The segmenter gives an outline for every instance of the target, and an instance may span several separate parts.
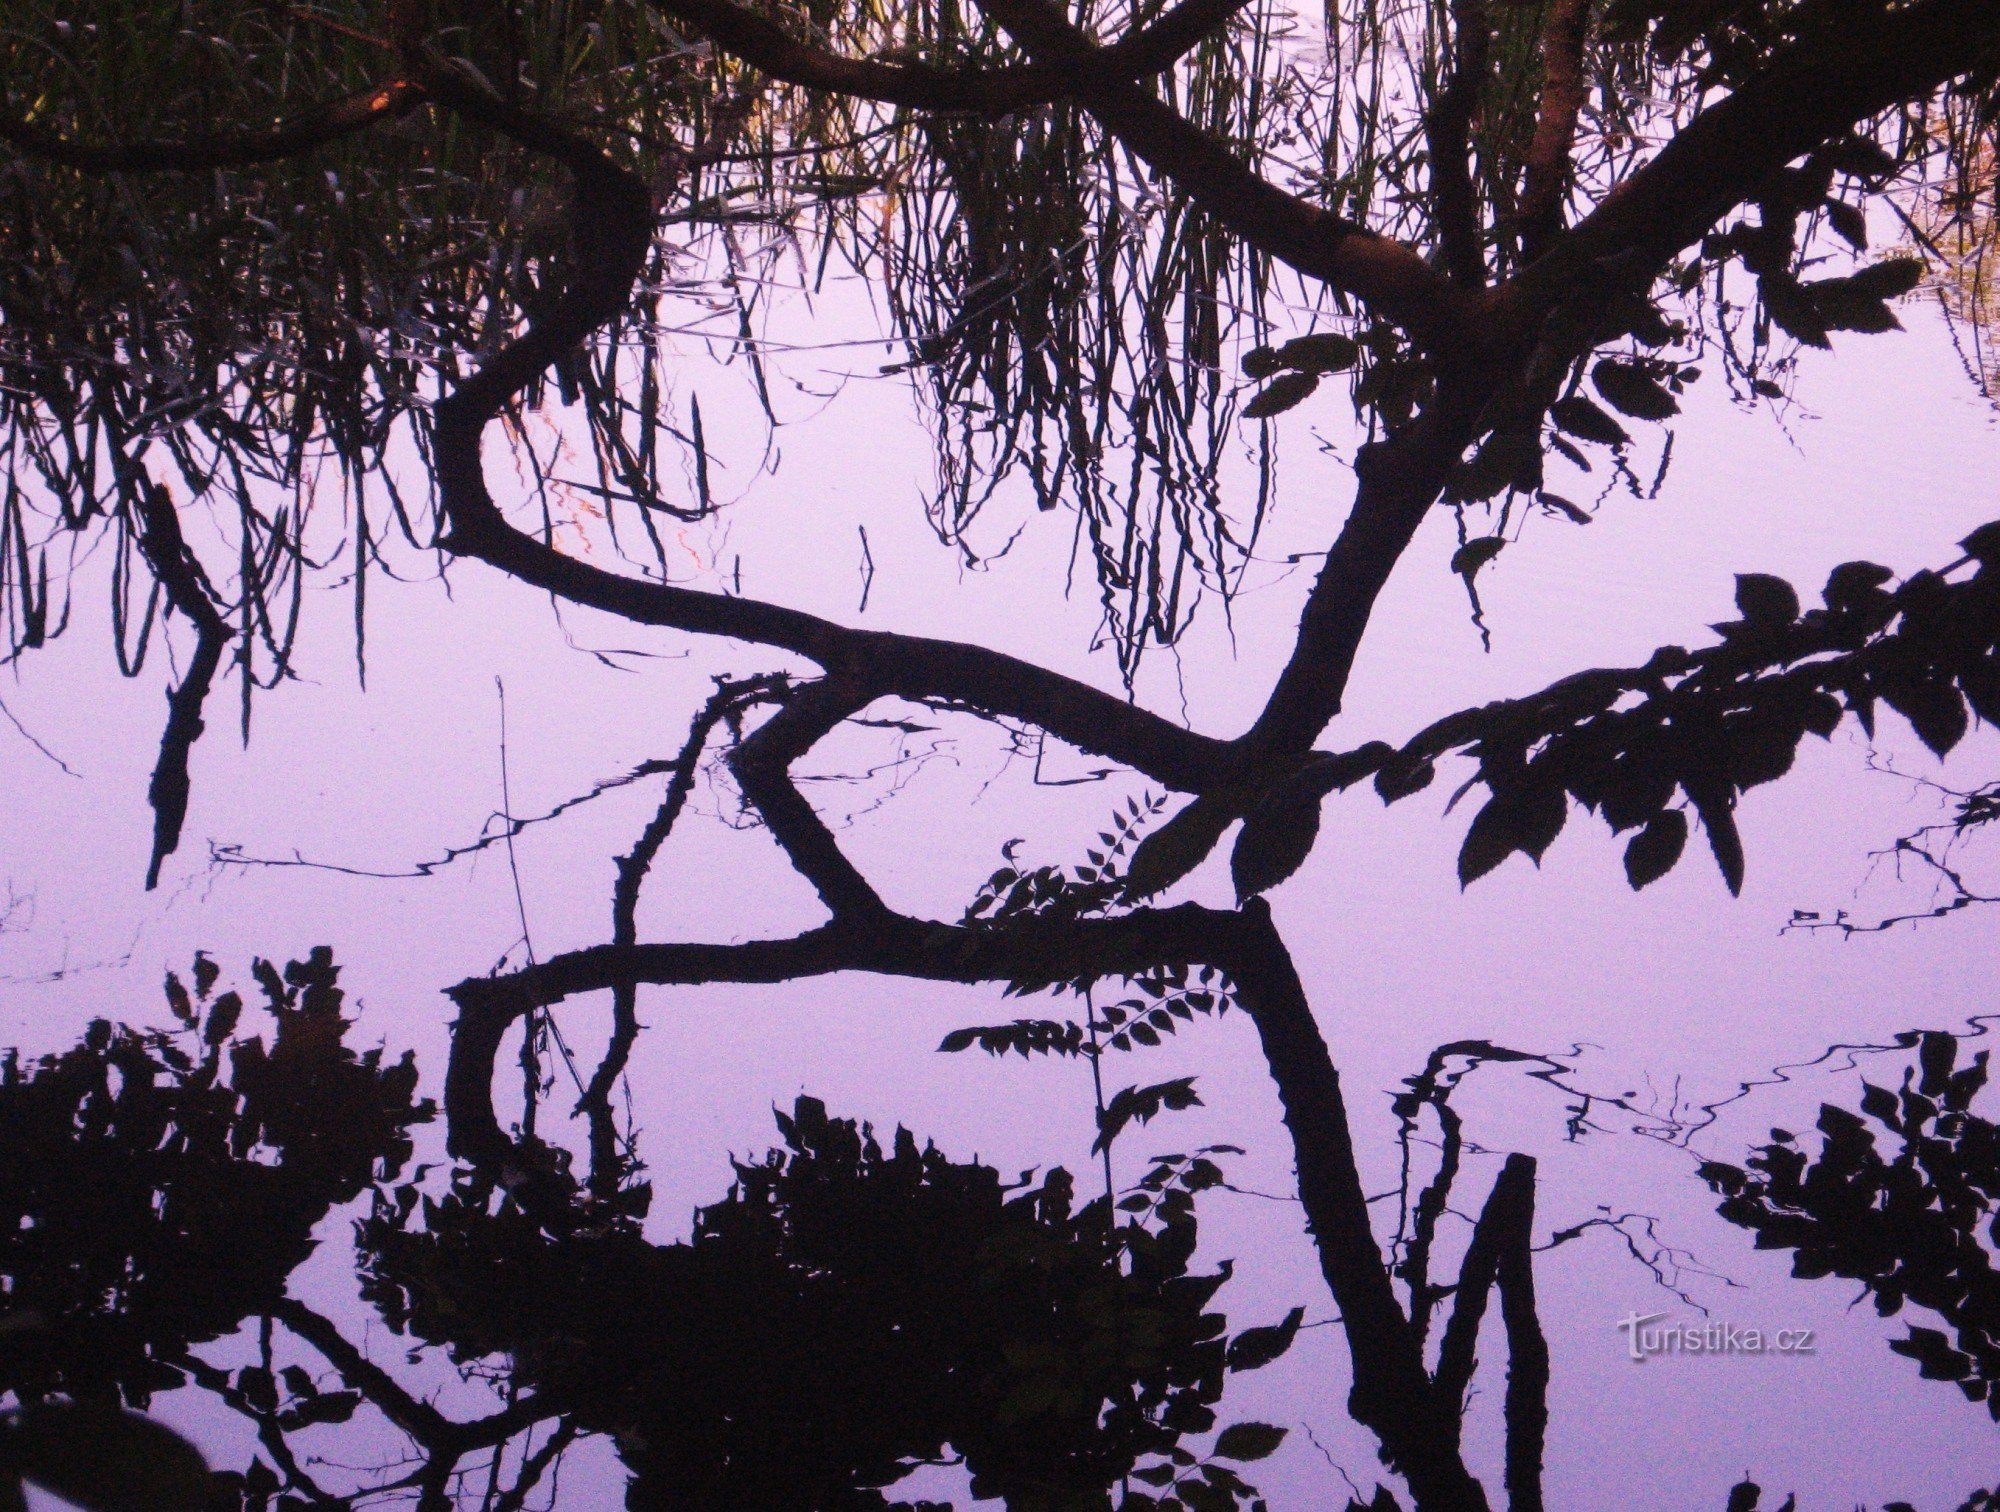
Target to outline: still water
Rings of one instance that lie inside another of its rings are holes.
[[[1296,1150],[1258,1035],[1225,973],[1100,983],[1089,999],[832,971],[783,984],[641,988],[631,1058],[591,1121],[574,1113],[612,1035],[609,995],[580,991],[543,1020],[526,1098],[518,1018],[499,1040],[489,1121],[444,1117],[458,983],[609,938],[616,868],[662,802],[659,771],[419,876],[420,864],[678,751],[716,676],[786,671],[782,660],[594,621],[464,562],[444,581],[421,559],[375,602],[365,693],[344,661],[344,600],[318,606],[308,684],[260,701],[247,748],[219,727],[200,751],[187,839],[155,895],[141,892],[161,682],[109,680],[85,631],[20,666],[5,705],[55,759],[0,728],[9,905],[0,944],[5,1312],[0,1387],[123,1400],[182,1432],[219,1471],[216,1506],[867,1508],[1003,1500],[1011,1508],[1409,1505],[1380,1454],[1384,1413],[1350,1412],[1352,1313],[1336,1309],[1302,1210]],[[1930,904],[1934,881],[1869,857],[1949,809],[1918,777],[1970,789],[1992,775],[1993,735],[1977,730],[1941,769],[1892,717],[1871,747],[1847,726],[1741,809],[1748,879],[1733,899],[1702,855],[1635,895],[1603,830],[1574,822],[1536,868],[1520,857],[1461,892],[1450,782],[1388,810],[1365,784],[1326,802],[1320,845],[1270,904],[1345,1089],[1350,1173],[1432,1370],[1460,1373],[1464,1461],[1496,1498],[1540,1444],[1547,1506],[1567,1509],[1956,1508],[2000,1481],[2000,1442],[1984,1391],[2000,1374],[1989,1252],[1997,1102],[1979,1062],[1998,953],[1982,910],[1857,938],[1785,928],[1796,909],[1868,919]],[[1698,392],[1657,498],[1610,497],[1587,528],[1542,521],[1480,579],[1490,652],[1471,623],[1442,514],[1398,571],[1357,671],[1337,744],[1404,738],[1440,714],[1708,637],[1741,570],[1783,574],[1810,596],[1836,562],[1935,563],[1999,510],[1993,413],[1956,375],[1945,332],[1913,314],[1909,333],[1804,372],[1811,413],[1742,413]],[[972,571],[923,528],[929,441],[896,390],[828,363],[804,369],[759,502],[674,538],[690,572],[854,623],[976,640],[1115,687],[1091,591],[1067,591],[1071,522],[1030,509],[990,526],[1010,550]],[[893,910],[953,922],[998,868],[1081,867],[1163,818],[1146,786],[1067,749],[1012,747],[986,727],[911,707],[830,743],[805,790]],[[1316,542],[1344,504],[1348,437],[1299,422],[1246,590],[1141,670],[1138,699],[1204,730],[1240,729],[1287,649]],[[813,930],[823,912],[722,775],[703,767],[638,903],[635,938],[739,943]],[[1027,1019],[1100,1025],[1104,1054],[939,1053],[951,1031]],[[724,367],[700,374],[722,455],[755,460],[758,428]],[[1219,855],[1171,895],[1226,910],[1234,898]],[[491,1133],[507,1153],[475,1167],[446,1150],[453,1145]]]

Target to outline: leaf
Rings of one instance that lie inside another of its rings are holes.
[[[1073,1057],[1084,1054],[1087,1047],[1087,1033],[1082,1025],[1068,1021],[1018,1019],[1007,1024],[967,1027],[952,1031],[941,1042],[937,1050],[943,1053],[958,1053],[975,1046],[996,1057],[1011,1052],[1025,1057],[1035,1054],[1050,1054]]]
[[[1601,396],[1616,409],[1629,416],[1646,420],[1663,421],[1679,413],[1680,405],[1673,395],[1644,368],[1637,364],[1606,358],[1596,364],[1592,372],[1593,381]]]
[[[1435,763],[1425,760],[1412,763],[1406,762],[1386,762],[1375,776],[1374,786],[1385,804],[1391,804],[1428,787],[1435,777]]]
[[[1457,867],[1462,888],[1490,872],[1518,849],[1538,862],[1565,823],[1568,799],[1563,787],[1535,781],[1493,797],[1473,819],[1461,848]]]
[[[276,1409],[277,1401],[276,1384],[271,1371],[261,1366],[245,1366],[237,1372],[235,1387],[251,1407],[260,1412],[270,1412]]]
[[[1634,891],[1641,890],[1669,872],[1680,859],[1688,836],[1688,823],[1685,813],[1679,810],[1664,810],[1653,817],[1628,843],[1624,857],[1624,864],[1629,884]]]
[[[1912,291],[1923,278],[1928,269],[1926,263],[1919,257],[1899,257],[1884,260],[1861,270],[1852,276],[1850,281],[1855,288],[1875,298],[1885,300],[1898,298]]]
[[[1799,617],[1800,603],[1796,590],[1785,579],[1768,574],[1749,573],[1736,575],[1735,602],[1745,621],[1759,627],[1772,627],[1791,624]]]
[[[1450,569],[1470,581],[1482,567],[1493,560],[1508,543],[1504,536],[1495,535],[1469,540],[1454,552],[1450,562]]]
[[[1958,690],[1947,682],[1916,678],[1906,679],[1877,676],[1876,688],[1883,700],[1905,717],[1921,741],[1941,759],[1964,737],[1969,723],[1965,702]]]
[[[206,1463],[191,1444],[164,1426],[134,1413],[64,1405],[39,1405],[19,1412],[6,1441],[13,1464],[23,1478],[52,1492],[86,1512],[201,1512],[208,1500],[210,1477]]]
[[[1630,441],[1630,435],[1615,418],[1594,402],[1582,395],[1575,395],[1559,401],[1550,408],[1550,416],[1560,430],[1584,440],[1621,447]]]
[[[211,1007],[203,1034],[204,1042],[211,1046],[219,1046],[231,1036],[238,1022],[244,1003],[239,995],[233,991],[220,996]]]
[[[1824,204],[1829,223],[1835,231],[1857,251],[1866,251],[1868,244],[1867,216],[1860,207],[1843,201],[1828,199]]]
[[[1293,339],[1285,343],[1276,354],[1280,365],[1299,371],[1322,374],[1342,371],[1352,368],[1359,361],[1360,347],[1353,339],[1340,333],[1322,332]]]
[[[1263,420],[1292,409],[1313,393],[1319,385],[1319,377],[1312,373],[1286,372],[1276,377],[1243,408],[1241,417],[1247,420]]]
[[[1231,1425],[1219,1435],[1214,1450],[1216,1456],[1241,1462],[1256,1461],[1267,1457],[1281,1445],[1287,1435],[1287,1429],[1259,1422],[1245,1422]]]
[[[1320,829],[1322,797],[1336,787],[1344,787],[1359,779],[1373,750],[1312,761],[1273,787],[1245,818],[1243,828],[1231,855],[1231,872],[1239,903],[1266,891],[1290,877],[1310,854]]]
[[[350,1420],[362,1399],[357,1391],[337,1391],[322,1394],[298,1403],[280,1416],[279,1423],[287,1429],[320,1424],[339,1424]]]
[[[1267,345],[1260,345],[1245,353],[1241,361],[1241,368],[1246,376],[1255,379],[1267,378],[1281,371],[1284,365],[1273,348]]]
[[[2000,521],[1994,521],[1978,527],[1959,543],[1962,550],[1985,567],[2000,565]]]
[[[1454,469],[1447,485],[1445,498],[1452,502],[1478,502],[1488,500],[1507,490],[1531,490],[1539,487],[1543,478],[1543,456],[1538,432],[1512,429],[1494,432],[1473,454]]]
[[[1847,279],[1817,281],[1805,286],[1829,331],[1841,330],[1867,334],[1881,334],[1902,328],[1899,320],[1884,300],[1870,295]]]
[[[1881,588],[1895,576],[1892,570],[1879,564],[1865,561],[1841,563],[1830,572],[1822,597],[1828,607],[1837,610],[1850,610],[1862,607],[1883,597]]]
[[[1759,289],[1765,310],[1775,325],[1804,344],[1824,349],[1830,348],[1825,324],[1816,305],[1799,282],[1788,275],[1766,275],[1759,278]]]
[[[1099,1132],[1091,1148],[1093,1155],[1105,1151],[1124,1128],[1131,1122],[1147,1123],[1164,1111],[1179,1111],[1202,1105],[1202,1100],[1194,1090],[1195,1077],[1189,1076],[1143,1087],[1126,1087],[1113,1096],[1098,1116]],[[1132,1032],[1139,1039],[1139,1026]]]
[[[1552,512],[1561,514],[1576,524],[1585,525],[1592,523],[1594,516],[1567,498],[1546,490],[1541,490],[1536,494],[1537,502]]]
[[[1124,884],[1127,897],[1136,900],[1153,896],[1180,880],[1207,858],[1226,829],[1238,817],[1230,801],[1214,793],[1200,795],[1137,845],[1128,867]]]
[[[170,1009],[176,1019],[185,1026],[193,1027],[196,1022],[196,1013],[187,991],[176,973],[168,971],[164,980],[164,989]]]
[[[1709,793],[1704,783],[1700,791],[1688,790],[1703,824],[1711,851],[1732,895],[1739,895],[1744,877],[1744,855],[1733,813],[1733,795]]]
[[[1250,1328],[1235,1336],[1229,1343],[1226,1353],[1227,1368],[1234,1373],[1259,1369],[1284,1355],[1292,1345],[1302,1324],[1304,1313],[1303,1307],[1294,1307],[1279,1324]]]
[[[1895,1094],[1884,1088],[1864,1081],[1860,1105],[1864,1113],[1887,1125],[1894,1126],[1898,1125],[1899,1103]]]
[[[1236,1499],[1232,1493],[1199,1480],[1186,1480],[1177,1485],[1176,1490],[1180,1503],[1193,1512],[1236,1512]]]
[[[1727,1512],[1755,1512],[1761,1499],[1761,1487],[1747,1479],[1732,1488],[1727,1501]]]

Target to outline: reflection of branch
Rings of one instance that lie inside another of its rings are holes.
[[[799,42],[777,24],[732,0],[651,0],[655,8],[688,25],[706,39],[775,78],[849,97],[881,101],[928,111],[1003,114],[1062,98],[1092,84],[1124,83],[1162,71],[1225,24],[1249,0],[1187,0],[1147,26],[1081,59],[993,69],[948,69],[918,62],[894,64],[851,58]]]
[[[459,1460],[470,1451],[498,1447],[523,1429],[557,1414],[539,1394],[518,1398],[500,1411],[469,1423],[450,1419],[413,1395],[392,1377],[365,1357],[329,1320],[288,1297],[275,1304],[271,1314],[333,1364],[347,1383],[426,1450],[427,1462],[407,1483],[421,1489],[420,1508],[447,1508],[446,1488]]]
[[[223,1403],[255,1424],[259,1442],[270,1456],[273,1464],[285,1476],[289,1488],[307,1491],[315,1504],[331,1504],[334,1500],[298,1463],[274,1411],[257,1406],[235,1384],[231,1373],[183,1350],[168,1357],[168,1363],[184,1371],[199,1386],[217,1396]]]
[[[1533,261],[1561,231],[1571,168],[1571,154],[1579,114],[1588,96],[1582,61],[1592,10],[1587,0],[1555,0],[1545,16],[1541,42],[1544,79],[1535,133],[1527,152],[1518,215],[1524,260]]]
[[[674,763],[648,759],[620,776],[599,780],[586,791],[557,803],[542,813],[519,819],[507,814],[494,814],[476,840],[447,848],[442,854],[400,870],[379,870],[311,860],[303,857],[263,857],[246,855],[238,844],[211,845],[211,864],[219,866],[298,868],[371,879],[415,879],[429,877],[457,861],[503,843],[533,826],[551,821],[582,805],[651,777],[676,770]],[[500,827],[490,827],[497,818]]]
[[[1507,1159],[1476,1225],[1462,1266],[1453,1309],[1445,1329],[1435,1379],[1438,1392],[1453,1406],[1455,1425],[1476,1365],[1476,1346],[1490,1291],[1497,1286],[1508,1344],[1508,1375],[1504,1409],[1506,1428],[1506,1479],[1510,1512],[1533,1512],[1541,1507],[1541,1468],[1547,1418],[1548,1351],[1536,1311],[1532,1272],[1532,1232],[1536,1162],[1517,1153]]]
[[[1079,89],[1079,99],[1125,147],[1184,191],[1215,220],[1259,250],[1380,310],[1390,319],[1419,333],[1426,344],[1441,349],[1468,334],[1466,322],[1477,306],[1470,292],[1455,287],[1413,248],[1372,231],[1278,187],[1243,162],[1230,147],[1145,90],[1127,83]],[[1079,65],[1098,56],[1094,45],[1051,0],[989,0],[985,6],[1039,61]]]
[[[1813,932],[1832,930],[1847,936],[1885,932],[1900,925],[1944,918],[1976,905],[2000,903],[2000,896],[1977,892],[1970,887],[1961,872],[1911,837],[1899,838],[1887,853],[1900,864],[1905,857],[1930,870],[1951,890],[1943,900],[1926,909],[1890,915],[1863,924],[1853,920],[1841,909],[1830,920],[1813,911],[1796,910],[1783,929]]]
[[[1886,916],[1869,923],[1856,923],[1841,909],[1829,920],[1818,911],[1795,909],[1784,930],[1818,931],[1833,930],[1845,936],[1884,932],[1898,925],[1943,918],[1976,905],[2000,903],[2000,896],[1976,892],[1949,858],[1957,842],[1973,830],[2000,820],[2000,783],[1991,783],[1969,791],[1954,790],[1930,779],[1916,778],[1914,782],[1958,801],[1958,812],[1951,820],[1925,825],[1899,838],[1886,850],[1873,853],[1872,861],[1891,860],[1899,877],[1906,858],[1932,872],[1950,891],[1930,908]]]
[[[170,604],[194,625],[198,642],[180,683],[168,696],[169,713],[148,795],[156,816],[152,849],[145,886],[149,891],[157,885],[163,861],[177,849],[190,795],[188,764],[192,748],[203,732],[202,708],[220,664],[222,650],[234,634],[215,605],[200,566],[183,540],[175,507],[164,488],[142,477],[135,491],[141,524],[139,544]]]
[[[636,916],[641,887],[692,792],[700,757],[719,722],[738,716],[749,704],[776,694],[783,679],[756,678],[740,681],[722,681],[694,719],[679,756],[666,768],[673,773],[660,805],[631,850],[618,861],[612,908],[612,943],[626,947],[637,943]],[[593,1184],[613,1183],[619,1167],[609,1092],[627,1063],[638,1032],[635,985],[623,982],[614,988],[613,1030],[604,1055],[577,1105],[577,1112],[587,1115],[591,1130]]]
[[[991,717],[1016,718],[1039,726],[1088,752],[1122,762],[1182,790],[1198,790],[1222,779],[1231,768],[1231,748],[1095,688],[984,647],[885,632],[859,631],[777,604],[626,577],[564,555],[507,522],[487,488],[479,456],[483,430],[545,368],[622,309],[646,261],[653,227],[652,194],[643,180],[617,167],[590,144],[538,118],[511,110],[445,75],[428,84],[441,101],[569,167],[574,182],[577,256],[572,276],[542,318],[439,401],[434,412],[434,456],[446,550],[480,559],[525,583],[637,623],[747,641],[788,650],[840,673],[848,684],[874,697],[945,698],[970,704]]]
[[[1451,76],[1424,120],[1433,194],[1444,266],[1457,283],[1477,288],[1484,283],[1486,270],[1480,242],[1481,225],[1471,173],[1469,130],[1487,77],[1491,29],[1483,0],[1453,0],[1451,11],[1455,43]]]
[[[1779,168],[1905,99],[1924,98],[1942,84],[1991,62],[2000,43],[1993,30],[1991,0],[1923,0],[1901,8],[1857,12],[1852,21],[1782,49],[1753,79],[1696,115],[1653,158],[1627,178],[1510,288],[1524,302],[1561,292],[1594,263],[1634,252],[1648,268],[1664,262],[1700,237]]]
[[[1531,1243],[1535,1188],[1535,1161],[1524,1155],[1510,1155],[1494,1188],[1494,1205],[1499,1206],[1502,1225],[1497,1283],[1508,1346],[1508,1374],[1504,1402],[1506,1483],[1509,1512],[1541,1512],[1543,1459],[1548,1417],[1547,1393],[1550,1375],[1549,1349],[1540,1324],[1535,1299]]]

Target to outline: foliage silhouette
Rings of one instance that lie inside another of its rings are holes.
[[[9,1159],[0,1386],[19,1406],[0,1420],[0,1475],[23,1474],[89,1508],[277,1508],[413,1487],[426,1507],[453,1506],[462,1457],[548,1423],[555,1451],[514,1488],[514,1506],[577,1437],[610,1434],[632,1473],[631,1506],[834,1509],[890,1505],[881,1491],[922,1462],[964,1462],[976,1491],[1022,1509],[1103,1508],[1122,1478],[1256,1499],[1240,1469],[1274,1449],[1285,1430],[1235,1423],[1202,1455],[1183,1441],[1213,1433],[1226,1376],[1279,1358],[1299,1323],[1231,1336],[1211,1301],[1231,1272],[1193,1273],[1196,1194],[1212,1184],[1213,1162],[1167,1161],[1147,1180],[1142,1214],[1075,1202],[1064,1170],[1008,1187],[991,1167],[954,1161],[900,1129],[889,1147],[808,1097],[777,1119],[785,1145],[737,1170],[730,1196],[699,1213],[689,1243],[649,1244],[638,1227],[649,1193],[630,1164],[613,1202],[582,1189],[531,1217],[489,1173],[462,1167],[440,1196],[405,1175],[413,1127],[432,1116],[412,1062],[353,1050],[330,952],[288,966],[254,965],[275,1040],[243,1034],[244,1002],[199,955],[190,985],[169,975],[167,1004],[183,1029],[165,1034],[96,1022],[76,1047],[26,1068],[11,1056],[0,1104]],[[355,1232],[361,1291],[393,1326],[496,1378],[505,1406],[470,1423],[443,1417],[286,1290],[331,1214],[369,1193]],[[414,1440],[420,1468],[341,1494],[313,1480],[291,1436],[347,1423],[367,1406]],[[211,1392],[256,1425],[262,1452],[245,1471],[210,1472],[166,1430],[118,1409],[185,1385]],[[198,1352],[251,1324],[263,1362],[228,1370]]]
[[[699,1212],[687,1244],[651,1245],[628,1220],[581,1214],[574,1229],[551,1233],[480,1176],[464,1176],[449,1197],[420,1209],[382,1202],[359,1230],[367,1293],[398,1332],[447,1346],[464,1362],[504,1354],[516,1379],[590,1431],[613,1435],[633,1472],[632,1507],[861,1508],[890,1506],[885,1491],[912,1466],[955,1454],[969,1469],[973,1492],[1022,1509],[1108,1507],[1108,1488],[1146,1462],[1174,1475],[1195,1462],[1180,1440],[1214,1428],[1228,1350],[1224,1317],[1205,1308],[1230,1272],[1189,1273],[1197,1231],[1191,1191],[1175,1183],[1142,1223],[1113,1223],[1104,1200],[1076,1207],[1066,1171],[1010,1189],[990,1167],[955,1163],[900,1128],[886,1151],[870,1132],[806,1097],[778,1121],[785,1145],[757,1163],[739,1162],[730,1197]],[[1247,1459],[1226,1435],[1216,1454]]]
[[[1903,1037],[1919,1054],[1897,1090],[1865,1083],[1859,1113],[1827,1103],[1819,1113],[1817,1150],[1781,1129],[1740,1168],[1717,1162],[1704,1165],[1702,1175],[1723,1198],[1721,1215],[1754,1233],[1758,1248],[1793,1251],[1793,1275],[1808,1279],[1833,1276],[1859,1281],[1882,1317],[1897,1316],[1910,1304],[1938,1318],[1944,1329],[1915,1324],[1890,1348],[1917,1361],[1923,1378],[1954,1382],[1969,1400],[1983,1401],[2000,1421],[2000,1276],[1994,1266],[2000,1192],[2000,1130],[1971,1106],[1988,1081],[1988,1051],[1980,1050],[1960,1067],[1958,1036],[1933,1030]]]
[[[273,1040],[237,1034],[244,1003],[236,992],[213,993],[217,970],[204,956],[195,963],[195,993],[169,975],[167,1000],[185,1028],[170,1035],[96,1021],[73,1049],[25,1068],[11,1050],[0,1068],[0,1136],[8,1155],[0,1182],[0,1273],[6,1275],[9,1327],[0,1336],[0,1387],[27,1404],[58,1394],[78,1402],[145,1407],[153,1393],[184,1384],[189,1347],[221,1338],[283,1297],[286,1278],[312,1252],[315,1228],[328,1213],[402,1170],[411,1153],[411,1128],[433,1117],[434,1105],[416,1097],[417,1071],[411,1057],[384,1064],[380,1051],[349,1048],[336,967],[324,947],[280,972],[268,962],[256,962],[262,1012],[276,1022]]]
[[[311,12],[151,0],[94,8],[46,0],[0,44],[8,268],[0,287],[0,448],[10,447],[0,586],[17,651],[41,645],[68,621],[63,560],[108,533],[121,664],[135,671],[162,602],[197,630],[153,776],[153,877],[180,840],[203,704],[231,643],[245,694],[289,670],[316,489],[342,483],[352,512],[331,569],[351,576],[358,626],[386,515],[411,543],[635,625],[745,643],[784,663],[698,715],[658,813],[622,866],[609,940],[462,984],[444,1098],[451,1148],[554,1244],[579,1198],[558,1150],[502,1131],[492,1105],[498,1045],[518,1024],[530,1047],[568,996],[611,993],[614,1049],[591,1084],[592,1198],[615,1228],[621,1163],[609,1101],[644,985],[787,981],[848,970],[1091,994],[1100,982],[1199,983],[1252,1020],[1295,1148],[1303,1211],[1348,1344],[1351,1409],[1424,1512],[1485,1512],[1459,1442],[1472,1343],[1494,1292],[1508,1339],[1506,1490],[1515,1509],[1539,1507],[1548,1361],[1532,1297],[1533,1162],[1507,1161],[1476,1225],[1432,1360],[1428,1238],[1386,1258],[1370,1221],[1338,1070],[1263,894],[1311,853],[1323,798],[1371,776],[1385,800],[1422,789],[1441,756],[1464,751],[1490,795],[1460,853],[1467,883],[1519,852],[1540,860],[1578,799],[1623,833],[1634,887],[1666,873],[1686,846],[1690,806],[1732,891],[1745,876],[1736,798],[1785,771],[1801,738],[1888,703],[1941,755],[1994,708],[1994,526],[1935,574],[1851,564],[1808,613],[1789,584],[1747,573],[1721,644],[1444,718],[1400,749],[1314,750],[1341,708],[1377,599],[1437,506],[1459,518],[1451,566],[1472,590],[1535,517],[1589,518],[1549,484],[1600,466],[1638,492],[1634,461],[1702,380],[1781,404],[1800,348],[1889,331],[1923,268],[1867,249],[1870,214],[1926,194],[1942,231],[1975,224],[1994,158],[2000,17],[1989,0],[1376,2],[1333,10],[1318,60],[1289,45],[1284,11],[1222,0],[1071,9],[1039,0],[762,11],[723,0],[605,0],[551,7],[347,0]],[[679,416],[662,350],[679,277],[720,300],[722,333],[776,423],[753,288],[783,250],[808,246],[880,288],[941,433],[934,524],[957,542],[1010,468],[1028,473],[1034,504],[1075,507],[1090,541],[1123,686],[1103,689],[979,644],[859,628],[669,573],[658,525],[715,509],[700,411],[687,396],[683,487],[662,475]],[[956,924],[892,910],[798,787],[794,766],[843,725],[894,701],[1066,743],[1188,799],[1138,846],[1083,868],[998,878]],[[1266,425],[1343,387],[1356,415],[1355,487],[1259,712],[1232,738],[1190,729],[1130,697],[1138,652],[1179,632],[1196,597],[1230,593],[1271,501]],[[646,943],[635,901],[713,741],[747,806],[826,907],[827,922],[789,939]],[[1146,904],[1201,863],[1236,824],[1234,909]],[[1254,501],[1225,506],[1219,463],[1238,418],[1229,358],[1253,381]],[[565,439],[551,403],[577,404],[598,482],[554,476],[539,444]],[[469,1439],[396,1402],[399,1426],[434,1441],[423,1493],[435,1501]],[[1082,1026],[1142,1046],[1196,1008],[1190,997]],[[1034,1020],[974,1044],[1081,1051],[1068,1027]],[[488,434],[505,437],[533,486],[503,501],[486,471]],[[665,227],[715,228],[677,266]],[[191,542],[178,525],[218,499],[226,520]]]

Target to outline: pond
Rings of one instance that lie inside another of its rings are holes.
[[[1079,422],[1016,355],[1014,413],[907,339],[965,266],[810,269],[813,234],[727,257],[662,211],[654,310],[604,394],[481,391],[452,367],[366,464],[378,535],[334,465],[297,494],[293,567],[234,568],[234,506],[137,487],[129,540],[49,524],[69,625],[21,651],[0,691],[0,886],[0,1474],[36,1507],[1097,1508],[1938,1509],[2000,1507],[2000,1096],[1988,1084],[1996,666],[2000,433],[1957,294],[1928,282],[1886,331],[1848,329],[1726,378],[1727,305],[1676,339],[1716,372],[1674,383],[1670,425],[1601,377],[1617,443],[1556,418],[1546,478],[1415,509],[1346,635],[1340,575],[1401,441],[1451,409],[1451,362],[1431,349],[1414,420],[1381,426],[1383,398],[1241,412],[1290,376],[1392,370],[1348,308],[1276,295],[1226,341],[1229,405],[1135,439],[1136,393],[1094,461],[1043,468],[1033,427]],[[633,507],[600,458],[599,401],[672,439],[674,509]],[[561,222],[585,271],[526,317],[555,324],[617,246],[615,186],[582,184]],[[432,500],[448,549],[384,526],[382,478]],[[9,478],[56,522],[56,491],[9,442]],[[147,571],[154,658],[121,678]],[[535,343],[528,323],[478,347],[491,374]],[[426,109],[487,110],[425,74]],[[199,683],[175,797],[172,724]],[[216,630],[172,596],[187,561]],[[1909,255],[1885,195],[1868,228]]]

